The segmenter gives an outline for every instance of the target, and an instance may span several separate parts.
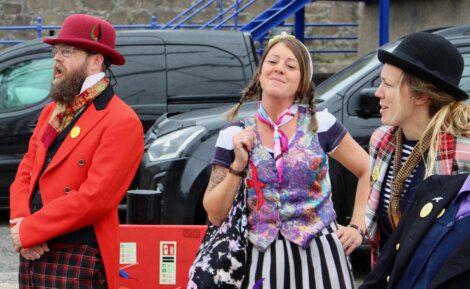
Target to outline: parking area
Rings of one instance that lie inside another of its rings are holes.
[[[5,289],[18,289],[18,272],[18,257],[16,253],[12,250],[11,243],[9,237],[8,214],[7,212],[2,210],[0,213],[0,250],[1,254],[0,265],[0,288]]]
[[[4,211],[0,211],[0,250],[1,254],[0,265],[0,289],[18,289],[18,255],[12,250],[9,238],[8,213]],[[354,272],[356,280],[355,284],[357,289],[369,270],[368,261],[368,257],[363,255],[368,253],[366,252],[361,252],[352,256],[352,260],[354,268]]]

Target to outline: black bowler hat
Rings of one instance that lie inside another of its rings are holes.
[[[464,65],[463,59],[456,47],[442,36],[426,32],[419,32],[408,35],[391,53],[380,48],[378,52],[378,57],[381,62],[390,64],[399,68],[410,74],[415,75],[420,78],[431,83],[452,96],[457,100],[464,100],[469,98],[468,94],[459,88],[459,83],[462,76]]]

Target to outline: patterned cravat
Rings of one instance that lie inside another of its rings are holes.
[[[262,122],[267,124],[273,128],[274,132],[274,157],[276,165],[278,177],[278,182],[281,183],[283,182],[283,161],[282,157],[284,153],[288,151],[288,139],[284,132],[280,128],[294,118],[298,110],[298,105],[294,103],[287,109],[283,111],[276,121],[272,121],[262,106],[261,102],[259,102],[258,107],[257,118]]]
[[[99,81],[95,84],[74,98],[72,102],[67,104],[59,103],[56,106],[51,116],[48,124],[41,138],[41,141],[47,149],[52,143],[58,134],[63,131],[65,127],[69,124],[80,110],[90,103],[105,90],[109,83],[109,80],[105,77]]]

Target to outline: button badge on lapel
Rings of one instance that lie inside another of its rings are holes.
[[[76,126],[74,127],[73,127],[70,133],[71,138],[74,139],[78,137],[80,133],[80,127]]]
[[[429,202],[425,204],[422,208],[420,212],[420,217],[423,218],[424,218],[429,215],[433,208],[433,204],[430,202]]]
[[[445,208],[443,208],[437,216],[436,219],[439,219],[441,216],[442,218],[442,216],[445,212]]]
[[[378,178],[380,173],[379,169],[377,166],[373,169],[372,178],[372,179],[374,182],[377,181]]]

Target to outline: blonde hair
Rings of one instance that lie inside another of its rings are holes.
[[[419,143],[421,143],[423,138],[427,132],[432,130],[431,141],[427,157],[425,160],[425,177],[432,175],[436,165],[437,153],[439,149],[440,138],[442,134],[448,133],[454,135],[470,134],[470,105],[462,101],[457,101],[454,97],[438,88],[432,84],[417,77],[409,74],[405,72],[404,82],[408,84],[411,93],[414,95],[418,93],[428,96],[430,101],[429,112],[432,118],[421,135]]]
[[[254,99],[261,100],[262,94],[262,90],[259,79],[264,62],[270,50],[279,43],[284,43],[292,52],[299,63],[301,79],[299,85],[295,98],[296,101],[302,103],[308,103],[310,111],[312,112],[311,131],[316,132],[318,128],[318,124],[315,115],[314,84],[312,78],[312,65],[309,53],[305,45],[291,35],[283,36],[284,35],[279,35],[270,40],[262,56],[260,64],[256,70],[250,83],[243,92],[239,103],[226,112],[226,116],[228,120],[233,121],[237,117],[241,104],[246,101]]]

